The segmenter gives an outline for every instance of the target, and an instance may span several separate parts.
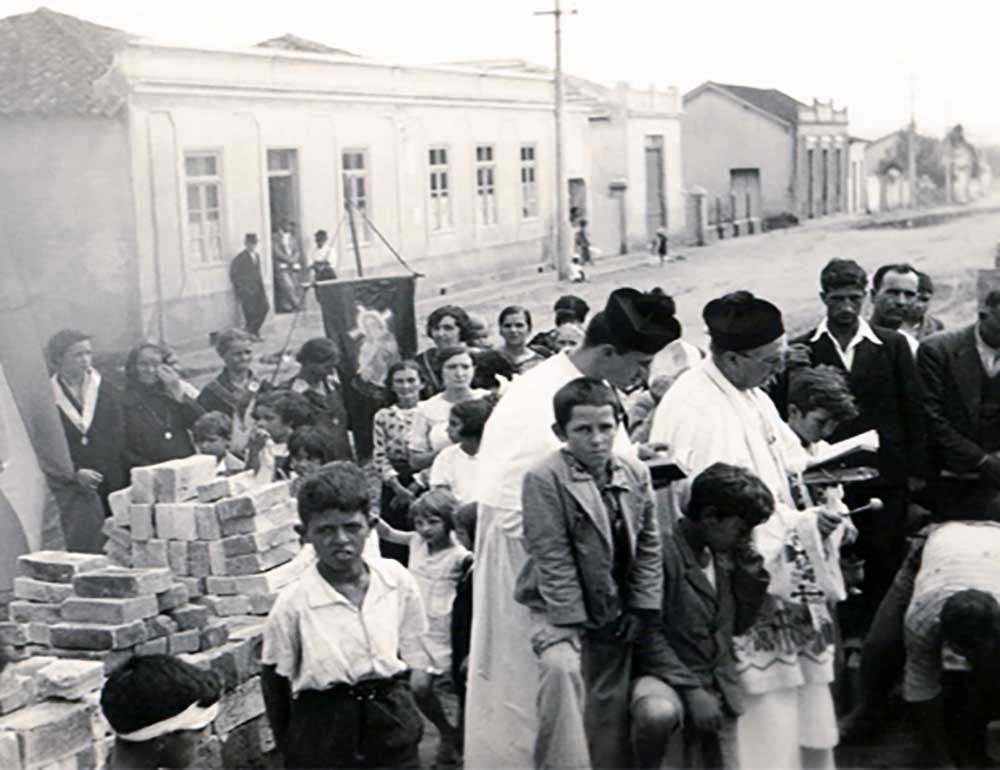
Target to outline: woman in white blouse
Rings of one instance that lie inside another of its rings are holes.
[[[409,447],[410,465],[414,470],[419,471],[429,468],[438,452],[452,443],[448,437],[447,427],[450,411],[453,404],[487,395],[488,391],[472,388],[471,384],[474,374],[474,365],[471,353],[465,345],[456,345],[441,349],[438,354],[442,367],[443,392],[419,403],[411,428]]]

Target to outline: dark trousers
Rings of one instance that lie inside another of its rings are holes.
[[[303,691],[293,702],[288,730],[282,748],[286,769],[299,768],[419,768],[418,746],[423,734],[423,721],[408,683],[401,677],[360,683],[354,686],[338,685],[326,691]]]
[[[585,634],[582,647],[582,671],[586,694],[586,705],[584,713],[585,728],[593,769],[607,768],[611,769],[632,767],[629,711],[630,703],[631,668],[633,647],[616,636],[617,627],[616,623]]]
[[[255,336],[259,336],[259,332],[270,309],[266,297],[262,295],[250,294],[238,295],[245,321],[245,328],[248,333]]]

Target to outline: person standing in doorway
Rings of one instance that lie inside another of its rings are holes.
[[[244,249],[233,260],[230,267],[230,277],[243,312],[246,332],[260,342],[260,329],[270,309],[265,290],[262,276],[258,248],[258,236],[254,233],[246,233],[244,241]]]
[[[272,253],[276,312],[293,312],[299,309],[301,299],[298,275],[301,257],[300,247],[292,231],[291,223],[284,221],[275,231],[272,237]]]

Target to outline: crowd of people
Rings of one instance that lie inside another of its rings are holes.
[[[172,351],[146,343],[130,353],[121,394],[93,368],[90,337],[78,331],[59,332],[48,345],[53,387],[80,483],[103,497],[126,484],[130,468],[200,452],[216,456],[220,475],[250,469],[267,479],[289,479],[314,565],[281,593],[268,619],[262,657],[266,710],[287,767],[417,767],[425,717],[440,735],[436,767],[626,768],[633,767],[831,768],[844,731],[859,736],[877,726],[900,673],[903,700],[914,704],[935,766],[980,759],[983,727],[1000,709],[991,687],[1000,635],[1000,588],[992,562],[1000,543],[1000,289],[985,294],[975,322],[951,332],[928,313],[932,279],[906,263],[883,265],[871,278],[855,261],[836,259],[818,276],[823,311],[812,329],[789,340],[780,308],[744,290],[724,294],[703,307],[708,350],[685,341],[672,298],[660,290],[616,289],[597,313],[575,295],[556,301],[552,328],[536,332],[528,309],[508,306],[496,318],[497,345],[485,320],[453,304],[437,308],[427,319],[428,346],[412,359],[395,361],[385,373],[386,404],[374,414],[372,458],[358,456],[338,374],[339,350],[331,339],[310,339],[298,350],[298,375],[279,384],[262,380],[253,369],[253,333],[231,330],[214,341],[223,369],[199,393],[180,377]],[[942,707],[942,647],[961,655],[977,675],[978,695],[947,711]],[[829,471],[830,444],[873,432],[877,451],[839,457],[871,466],[854,475]],[[844,639],[862,641],[860,692],[851,704],[844,696]],[[980,738],[955,748],[946,739],[956,718]],[[100,535],[81,525],[73,547],[97,551]],[[127,733],[148,734],[123,716],[125,753],[134,750]],[[202,710],[213,700],[188,682]]]

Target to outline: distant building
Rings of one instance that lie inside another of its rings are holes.
[[[227,270],[247,231],[259,234],[264,277],[271,294],[271,234],[281,221],[293,221],[304,253],[308,253],[315,229],[326,229],[336,243],[342,277],[356,274],[344,203],[351,196],[359,212],[355,222],[365,276],[402,271],[386,242],[429,281],[447,283],[463,275],[533,267],[550,258],[555,211],[553,87],[545,73],[448,66],[403,66],[372,60],[288,35],[247,50],[215,50],[154,42],[47,10],[0,19],[0,168],[0,230],[30,292],[42,298],[41,335],[70,324],[96,332],[101,348],[121,348],[150,336],[176,344],[207,340],[207,334],[240,321]],[[658,226],[684,228],[680,196],[679,99],[675,95],[598,88],[598,94],[566,105],[566,180],[578,216],[587,216],[595,243],[606,252],[617,252],[620,240],[634,246]],[[595,168],[592,124],[604,120],[618,138],[596,146],[606,155]],[[623,193],[624,228],[615,207]]]
[[[661,227],[673,235],[685,230],[681,149],[681,98],[674,87],[639,89],[622,82],[611,88],[580,77],[564,74],[565,97],[567,105],[587,111],[587,133],[583,139],[589,151],[582,155],[572,146],[577,137],[571,137],[566,155],[570,170],[567,174],[569,204],[575,219],[586,218],[592,244],[606,255],[645,249]],[[492,71],[524,72],[553,77],[552,68],[514,59],[457,62],[457,66],[482,68]]]
[[[724,219],[765,218],[791,214],[803,220],[848,211],[849,142],[847,109],[834,109],[832,102],[813,101],[809,106],[776,89],[762,89],[708,81],[684,95],[682,125],[685,186],[703,188],[709,197],[709,216]]]

